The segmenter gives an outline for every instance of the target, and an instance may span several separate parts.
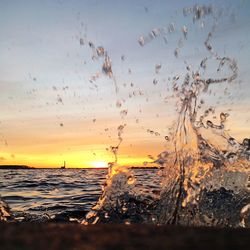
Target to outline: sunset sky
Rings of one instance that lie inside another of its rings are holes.
[[[185,60],[197,70],[201,61],[207,53],[204,44],[212,23],[211,19],[206,18],[204,28],[199,24],[193,24],[192,16],[184,17],[181,9],[195,5],[196,1],[161,1],[157,0],[125,1],[98,0],[52,1],[41,1],[35,0],[17,1],[0,0],[0,164],[23,164],[35,167],[60,167],[65,159],[68,167],[102,167],[115,158],[107,149],[118,144],[117,126],[126,124],[122,135],[123,139],[118,155],[118,162],[123,165],[142,165],[144,161],[150,161],[148,155],[156,156],[165,149],[165,136],[169,134],[168,128],[176,118],[175,99],[171,98],[171,83],[168,78],[178,75],[185,76]],[[240,141],[245,137],[250,137],[250,72],[249,68],[250,48],[250,1],[199,1],[200,3],[211,4],[222,11],[212,42],[217,52],[222,56],[226,55],[235,58],[239,67],[239,75],[236,82],[213,87],[214,95],[207,97],[207,105],[217,106],[217,112],[226,111],[230,113],[227,126],[233,136]],[[113,79],[102,73],[102,58],[92,58],[93,54],[88,42],[105,48],[112,62],[113,74],[119,90],[116,94]],[[139,37],[147,34],[154,28],[166,27],[173,22],[177,31],[163,39],[162,35],[142,47],[138,42]],[[181,38],[183,43],[177,59],[173,53]],[[181,30],[184,24],[188,29],[187,42],[183,37]],[[161,64],[161,68],[157,74],[155,69],[156,64]],[[157,133],[152,134],[149,129]]]

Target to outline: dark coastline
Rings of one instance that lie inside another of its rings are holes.
[[[134,225],[108,224],[104,224],[85,226],[79,224],[41,223],[43,224],[33,223],[0,223],[0,248],[4,250],[19,249],[44,249],[106,249],[110,250],[115,249],[176,249],[174,250],[183,249],[207,249],[211,250],[222,249],[248,249],[250,244],[250,229],[216,228],[183,227],[177,226],[160,226],[136,224]]]
[[[8,170],[13,169],[15,170],[20,169],[33,169],[35,168],[25,165],[0,165],[0,169],[10,169]]]
[[[29,169],[36,170],[45,169],[56,170],[60,169],[65,170],[108,170],[108,168],[107,167],[101,168],[95,168],[81,167],[77,168],[77,167],[62,168],[44,167],[40,168],[36,167],[32,167],[25,165],[0,165],[0,171],[1,169],[8,170],[16,170]],[[131,166],[133,167],[127,167],[130,169],[143,169],[148,170],[153,169],[153,170],[162,168],[160,167],[155,166],[151,167],[145,167],[139,166],[141,167],[137,167]]]

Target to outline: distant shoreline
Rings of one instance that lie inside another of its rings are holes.
[[[0,170],[31,170],[47,169],[56,170],[61,169],[62,171],[67,170],[108,170],[108,168],[89,168],[85,167],[73,168],[67,168],[63,169],[59,168],[48,168],[50,167],[38,168],[32,167],[25,165],[0,165]],[[137,167],[131,166],[133,167],[127,167],[130,169],[157,169],[160,168],[155,166],[153,167]]]
[[[25,165],[0,165],[0,169],[35,169],[35,168]]]

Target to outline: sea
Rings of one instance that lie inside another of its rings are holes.
[[[61,222],[80,222],[90,210],[97,202],[102,193],[102,190],[105,184],[106,177],[108,169],[23,169],[21,170],[0,170],[0,193],[1,197],[9,206],[16,221],[29,221],[44,222],[48,221]],[[138,186],[143,187],[145,191],[153,189],[154,190],[159,189],[159,178],[156,169],[140,169],[132,171],[136,177]]]

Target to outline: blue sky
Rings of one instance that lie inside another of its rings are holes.
[[[44,1],[14,1],[0,0],[0,7],[0,153],[4,163],[13,162],[11,155],[15,154],[15,161],[29,162],[31,158],[43,165],[43,158],[57,156],[56,160],[67,158],[67,154],[87,152],[99,161],[104,155],[105,148],[117,142],[116,128],[125,122],[127,126],[124,135],[124,157],[136,157],[133,152],[138,151],[138,159],[151,154],[155,154],[164,148],[164,137],[153,137],[146,132],[148,128],[165,135],[175,116],[175,102],[170,97],[168,78],[178,74],[185,74],[185,60],[196,69],[200,61],[207,53],[203,45],[212,23],[211,18],[205,18],[205,26],[202,30],[199,24],[193,24],[191,16],[183,17],[182,8],[193,6],[197,1]],[[250,120],[249,99],[250,89],[249,84],[250,26],[250,1],[199,1],[199,4],[211,4],[222,13],[212,40],[216,51],[221,55],[226,55],[236,59],[239,66],[239,76],[235,84],[215,86],[213,90],[218,96],[207,96],[207,103],[212,105],[218,102],[218,112],[231,109],[228,127],[233,135],[239,139],[249,136],[249,124]],[[113,81],[101,73],[102,60],[91,60],[92,52],[88,45],[89,40],[97,46],[102,46],[107,50],[112,62],[113,72],[119,88],[118,94],[115,93]],[[176,32],[167,37],[167,45],[162,37],[158,37],[142,48],[137,41],[140,36],[148,34],[154,28],[167,27],[171,22],[175,22]],[[184,42],[177,60],[173,53],[181,37]],[[183,25],[188,26],[188,41],[184,39],[180,30]],[[162,64],[159,75],[155,73],[155,64]],[[127,116],[122,118],[119,112],[124,109],[129,111]],[[99,72],[101,76],[94,82],[88,81]],[[117,100],[123,104],[119,110],[116,105]],[[80,38],[84,38],[85,46],[80,45]],[[153,85],[153,79],[157,79],[158,85]],[[223,94],[226,87],[228,94]],[[215,74],[208,70],[207,74]],[[120,59],[124,54],[125,60]]]

